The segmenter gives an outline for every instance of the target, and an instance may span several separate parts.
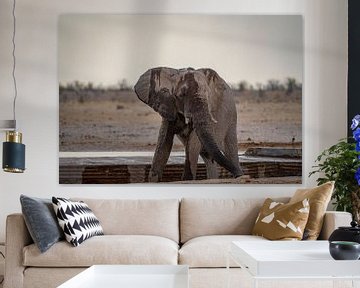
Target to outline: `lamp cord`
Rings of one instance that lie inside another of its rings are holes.
[[[15,12],[16,4],[16,0],[13,0],[12,17],[13,15],[13,26],[12,43],[13,47],[12,51],[13,63],[12,76],[14,85],[14,89],[15,95],[14,93],[13,108],[13,118],[15,122],[15,131],[16,129],[16,109],[17,89],[17,84],[15,75],[16,63],[15,49],[16,49],[15,39],[16,31],[16,17]]]
[[[0,255],[5,259],[5,255],[0,251]],[[0,280],[0,285],[4,282],[4,278],[3,278],[1,280],[0,278],[1,282]]]

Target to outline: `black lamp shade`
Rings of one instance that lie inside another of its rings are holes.
[[[3,142],[3,167],[4,171],[9,172],[16,173],[20,173],[24,172],[25,168],[25,145],[21,143],[13,142]]]

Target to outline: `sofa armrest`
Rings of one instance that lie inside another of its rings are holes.
[[[352,221],[352,216],[351,214],[347,212],[337,211],[326,211],[324,218],[324,220],[322,230],[320,234],[319,239],[323,240],[327,240],[330,236],[332,232],[340,226],[349,226],[351,221]]]
[[[25,268],[23,265],[23,248],[33,242],[25,224],[22,214],[12,214],[7,216],[6,223],[6,241],[5,252],[6,256],[5,265],[5,275],[4,288],[23,288],[23,277]]]

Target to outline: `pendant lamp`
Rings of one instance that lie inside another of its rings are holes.
[[[25,146],[22,142],[22,133],[17,131],[16,118],[16,110],[17,88],[15,73],[16,65],[15,49],[16,21],[15,10],[16,4],[16,0],[13,0],[12,14],[13,18],[12,51],[13,64],[12,75],[14,87],[13,112],[13,120],[6,120],[0,121],[0,130],[6,131],[6,139],[3,143],[3,152],[2,167],[5,172],[16,173],[23,173],[25,169]]]

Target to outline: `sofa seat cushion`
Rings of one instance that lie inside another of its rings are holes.
[[[181,200],[180,211],[180,225],[181,243],[185,243],[191,239],[202,236],[221,235],[247,235],[251,234],[255,221],[258,215],[259,211],[263,204],[264,200],[263,198],[246,199],[209,199],[185,198]],[[279,198],[275,201],[284,202],[288,202],[289,198]]]
[[[78,247],[74,247],[66,241],[62,241],[57,243],[47,251],[41,254],[39,250],[34,244],[24,247],[23,254],[23,261],[25,266],[44,267],[86,267],[97,264],[165,264],[176,265],[178,261],[178,244],[170,239],[158,236],[138,235],[106,235],[102,236],[96,236],[88,240]]]
[[[264,238],[259,236],[245,235],[216,235],[214,236],[203,236],[191,239],[183,245],[179,251],[179,264],[186,265],[196,268],[219,268],[227,266],[227,257],[230,246],[232,241],[269,241]],[[234,261],[230,260],[230,267],[240,267]]]
[[[92,199],[74,198],[73,201],[82,201],[88,205],[100,222],[105,235],[152,235],[165,237],[173,240],[179,242],[179,199]]]

